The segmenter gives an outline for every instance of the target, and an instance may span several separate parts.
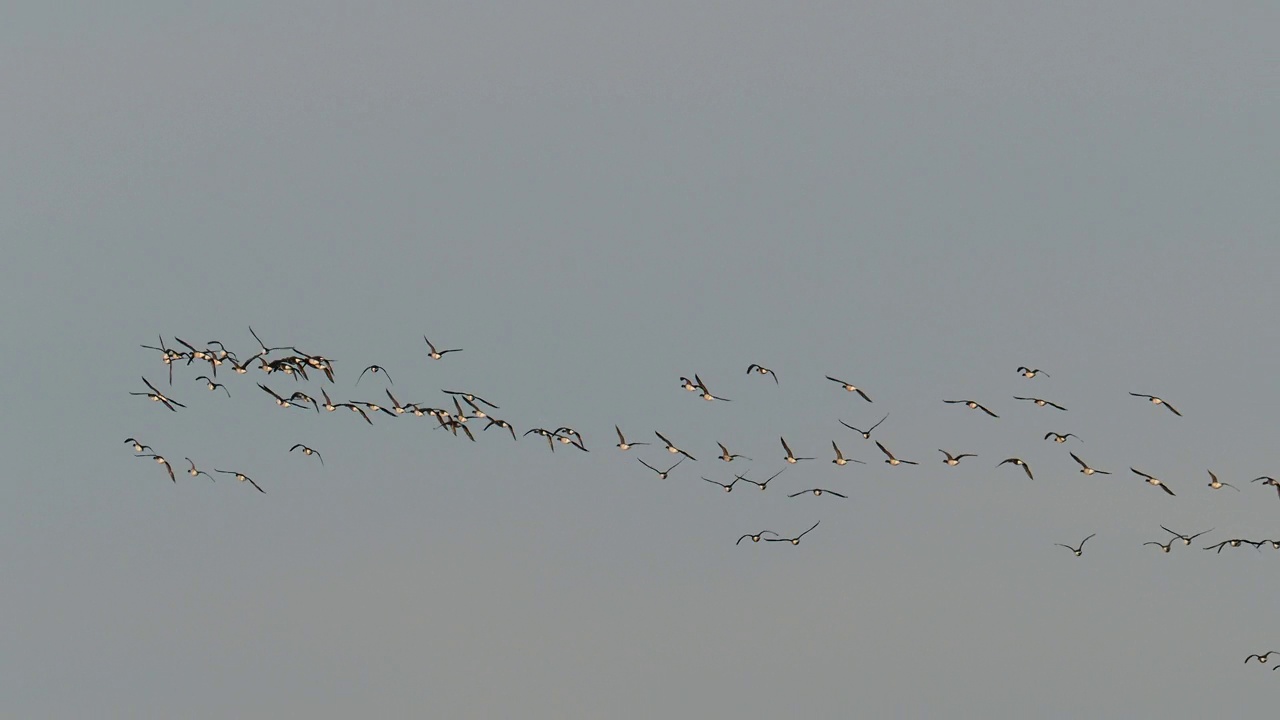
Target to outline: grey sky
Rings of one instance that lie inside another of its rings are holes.
[[[1280,203],[1274,3],[829,3],[459,4],[224,3],[212,8],[136,2],[17,9],[0,30],[0,233],[7,483],[0,483],[0,563],[5,576],[0,695],[12,717],[850,717],[1198,717],[1274,709],[1280,675],[1242,658],[1280,645],[1272,616],[1277,550],[1141,547],[1167,526],[1211,539],[1280,537],[1280,501],[1251,477],[1280,474],[1274,451]],[[335,399],[374,399],[386,381],[356,374],[371,362],[391,370],[398,398],[438,403],[442,387],[481,393],[517,428],[570,425],[583,431],[591,454],[483,433],[474,445],[432,430],[430,421],[282,411],[253,386],[292,381],[229,374],[230,401],[197,385],[195,366],[175,371],[172,395],[191,407],[175,414],[126,393],[166,375],[147,342],[219,339],[251,355],[250,324],[268,344],[291,344],[336,358]],[[697,477],[732,478],[714,443],[755,458],[748,476],[760,480],[784,466],[778,436],[817,461],[789,469],[765,494],[744,486],[727,495]],[[249,472],[267,491],[179,475],[177,486],[120,442],[132,434],[175,461]],[[615,422],[637,441],[661,431],[699,458],[659,481],[635,459],[668,465],[662,446],[614,451]],[[868,425],[891,413],[875,436],[919,468],[887,468],[874,445],[837,424]],[[798,532],[822,520],[802,544],[732,545],[746,531]],[[705,403],[676,384],[696,372],[732,403]],[[822,379],[830,373],[865,386],[872,405]],[[1044,396],[1069,408],[1064,414],[1011,400],[1012,394]],[[1166,479],[1176,499],[1140,483],[1130,465]],[[941,465],[938,447],[979,453],[955,469]],[[1082,478],[1067,449],[1116,475]],[[464,353],[427,361],[421,335]],[[326,466],[285,451],[299,441],[321,450]],[[1183,419],[1126,394],[1166,396]],[[974,397],[1001,419],[939,401]],[[830,442],[867,466],[832,467]],[[781,383],[743,373],[753,361],[777,370]],[[1206,467],[1243,491],[1209,491]],[[1080,558],[1055,547],[1097,533]],[[786,497],[817,485],[851,498]],[[1081,435],[1065,447],[1040,439],[1049,429]],[[1019,378],[1019,364],[1045,368],[1052,378]],[[1025,457],[1037,480],[997,461]]]

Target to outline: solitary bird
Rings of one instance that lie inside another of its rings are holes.
[[[877,447],[887,456],[885,463],[893,466],[897,466],[903,464],[917,465],[918,463],[914,461],[904,460],[898,458],[886,448],[883,444],[876,440]]]
[[[1031,397],[1014,396],[1014,399],[1029,401],[1040,407],[1048,406],[1065,411],[1066,408],[1053,402],[1039,398]]]
[[[864,439],[871,439],[871,433],[881,424],[887,419],[888,415],[887,413],[882,419],[866,430],[861,430],[841,421],[843,420],[837,420],[845,427],[861,434]]]
[[[1208,483],[1208,487],[1215,490],[1225,487],[1230,487],[1239,493],[1239,489],[1228,483],[1224,483],[1220,482],[1215,474],[1211,471],[1207,471],[1211,479],[1212,480]]]
[[[961,453],[957,455],[953,455],[946,451],[941,449],[938,450],[944,454],[944,464],[951,466],[955,466],[959,464],[960,460],[966,457],[977,457],[977,455],[972,453]]]
[[[1032,472],[1028,464],[1019,458],[1015,457],[1010,457],[998,463],[997,467],[1010,463],[1021,467],[1029,478],[1030,479],[1034,480]]]
[[[777,537],[778,533],[768,530],[764,530],[754,534],[745,534],[740,537],[735,545],[740,544],[745,539],[749,538],[752,542],[759,543],[764,534],[770,534]]]
[[[1182,415],[1177,409],[1166,401],[1159,397],[1152,395],[1143,394],[1130,392],[1129,394],[1132,396],[1148,399],[1152,404],[1165,406],[1169,410],[1178,416]]]
[[[871,398],[860,388],[850,383],[830,376],[826,376],[826,379],[830,380],[839,384],[848,392],[855,392],[868,402],[872,402]]]
[[[1080,472],[1085,475],[1102,474],[1111,474],[1110,472],[1097,469],[1090,466],[1072,452],[1068,453],[1081,467]]]
[[[1082,549],[1087,540],[1095,536],[1096,532],[1082,540],[1078,546],[1074,547],[1056,542],[1055,545],[1069,549],[1078,557],[1082,555]]]
[[[646,463],[643,459],[637,458],[638,462],[658,474],[659,478],[665,480],[673,469],[683,462],[683,458],[665,470],[659,470],[653,466]]]
[[[1131,471],[1144,478],[1147,483],[1161,488],[1169,495],[1173,496],[1176,494],[1166,485],[1160,479],[1131,467]]]
[[[1022,366],[1017,369],[1017,372],[1028,378],[1033,378],[1040,374],[1050,377],[1047,373],[1037,368],[1035,369],[1029,368]]]
[[[971,409],[979,409],[994,418],[1000,417],[989,409],[973,400],[943,400],[944,403],[955,404],[962,404]]]
[[[820,521],[815,523],[812,527],[797,536],[793,538],[764,538],[768,542],[789,542],[794,545],[798,545],[803,537],[817,527],[820,523]]]
[[[319,452],[303,444],[299,443],[290,448],[289,452],[292,452],[300,448],[305,456],[315,455],[320,461],[323,466],[324,464],[323,459]]]
[[[429,340],[424,334],[424,340],[428,346],[430,351],[428,355],[431,359],[438,360],[442,358],[445,354],[462,351],[462,348],[454,349],[438,350]]]
[[[786,443],[784,438],[780,438],[783,447],[786,453],[785,461],[791,464],[795,464],[801,460],[815,459],[811,457],[796,457]]]
[[[778,379],[773,370],[753,363],[747,368],[747,374],[750,374],[754,371],[763,375],[772,375],[776,385],[778,383]]]

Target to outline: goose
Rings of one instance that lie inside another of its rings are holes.
[[[1176,408],[1163,399],[1157,396],[1130,392],[1129,394],[1132,396],[1148,399],[1152,404],[1165,406],[1169,410],[1178,416],[1182,415]]]
[[[1050,377],[1047,373],[1037,368],[1034,369],[1021,366],[1016,371],[1027,378],[1033,378],[1040,374]]]
[[[1278,495],[1280,495],[1280,482],[1273,478],[1266,476],[1262,476],[1254,479],[1252,482],[1262,481],[1264,485],[1269,485],[1276,487]]]
[[[848,382],[829,376],[824,376],[828,379],[839,384],[848,392],[855,392],[868,402],[872,402],[871,398],[860,388]]]
[[[807,530],[793,538],[765,538],[765,542],[789,542],[794,545],[798,545],[803,537],[817,527],[820,523],[820,520]]]
[[[713,395],[709,390],[705,384],[697,374],[695,374],[695,379],[698,386],[702,391],[702,398],[707,401],[729,401],[729,399]]]
[[[215,481],[213,477],[206,472],[197,469],[196,464],[189,457],[184,459],[189,463],[190,467],[186,472],[193,477],[198,477],[200,474],[210,478],[211,481]]]
[[[1228,483],[1224,483],[1220,482],[1215,474],[1210,470],[1208,473],[1212,480],[1208,483],[1208,487],[1215,490],[1220,489],[1223,487],[1230,487],[1239,493],[1239,489]]]
[[[681,387],[687,391],[692,392],[700,389],[699,385],[695,383],[687,377],[680,376]]]
[[[745,534],[740,537],[735,545],[740,544],[744,539],[748,539],[757,544],[765,534],[770,534],[777,537],[779,533],[769,530],[764,530],[754,534]]]
[[[129,438],[124,441],[125,444],[132,444],[135,453],[145,454],[149,450],[154,451],[151,447],[140,443],[139,441],[134,438]]]
[[[1082,555],[1082,549],[1087,540],[1095,536],[1096,532],[1082,540],[1078,546],[1074,547],[1056,542],[1055,545],[1069,549],[1078,557]]]
[[[751,374],[754,371],[763,375],[772,375],[776,385],[778,382],[777,374],[771,369],[752,363],[747,369],[747,374]]]
[[[742,480],[757,486],[762,491],[766,489],[768,484],[784,472],[786,469],[785,467],[773,475],[763,482],[757,482],[746,478],[745,475],[740,477]]]
[[[296,391],[287,399],[291,402],[306,403],[311,403],[318,414],[319,411],[319,406],[315,399],[305,393],[300,391]]]
[[[871,433],[881,424],[887,419],[888,415],[887,413],[882,419],[866,430],[858,429],[848,424],[843,422],[843,420],[837,420],[845,427],[861,434],[864,439],[871,439]]]
[[[1015,457],[1010,457],[998,463],[997,467],[1010,463],[1021,467],[1029,478],[1030,479],[1034,480],[1032,472],[1028,464],[1019,458]]]
[[[231,397],[229,391],[224,384],[214,382],[214,381],[207,376],[202,375],[195,378],[198,382],[202,380],[206,383],[207,390],[214,391],[219,388],[222,388],[228,397]]]
[[[531,434],[537,434],[543,436],[547,441],[550,449],[553,453],[555,450],[555,444],[554,440],[555,434],[544,428],[534,428],[525,432],[524,436]]]
[[[283,408],[294,407],[299,407],[293,405],[290,401],[279,395],[262,383],[258,383],[258,387],[273,397],[277,405]]]
[[[243,473],[236,471],[219,470],[215,468],[215,472],[226,474],[234,475],[237,480],[241,482],[247,482],[260,492],[265,494],[265,491],[252,479]]]
[[[1169,553],[1171,549],[1172,544],[1174,540],[1172,538],[1168,543],[1162,544],[1156,541],[1151,541],[1143,543],[1143,546],[1151,545],[1155,545],[1160,548],[1162,552]]]
[[[488,417],[488,423],[483,430],[487,430],[492,427],[497,426],[504,429],[508,429],[513,439],[514,440],[518,440],[514,431],[514,429],[510,423],[504,420]]]
[[[1071,451],[1069,454],[1081,467],[1080,472],[1085,475],[1102,474],[1112,474],[1109,472],[1091,467]]]
[[[655,435],[664,442],[666,449],[673,454],[680,454],[689,459],[696,461],[696,458],[695,458],[685,451],[680,449],[673,444],[666,438],[662,434],[655,431]]]
[[[1273,650],[1260,654],[1252,654],[1246,657],[1244,663],[1247,664],[1250,660],[1256,658],[1260,664],[1267,664],[1269,656],[1278,652]]]
[[[1144,478],[1147,483],[1162,488],[1165,492],[1171,496],[1176,495],[1173,491],[1159,479],[1155,477],[1131,467],[1131,471]]]
[[[717,457],[726,462],[731,462],[735,459],[740,458],[751,461],[751,458],[738,454],[731,453],[726,446],[722,443],[717,442],[717,444],[723,452]]]
[[[715,484],[723,488],[725,492],[731,492],[735,484],[743,478],[740,476],[736,476],[734,480],[727,484],[704,477],[702,479],[707,482]]]
[[[665,470],[659,470],[653,466],[646,463],[643,459],[637,458],[638,462],[658,474],[659,479],[667,479],[670,472],[676,468],[680,464],[685,460],[682,458]]]
[[[1031,397],[1014,396],[1014,399],[1028,401],[1032,402],[1039,407],[1043,407],[1047,406],[1055,408],[1059,410],[1066,411],[1066,408],[1053,402],[1039,398]]]
[[[839,466],[843,466],[849,463],[866,464],[865,462],[854,459],[848,459],[844,457],[842,452],[834,440],[832,446],[835,452],[835,457],[831,462]]]
[[[1182,540],[1185,545],[1189,546],[1194,539],[1208,533],[1213,531],[1213,527],[1209,530],[1200,532],[1190,536],[1181,534],[1161,525],[1160,527],[1174,536],[1174,539]]]
[[[380,365],[372,364],[374,365],[367,366],[359,375],[355,384],[358,385],[358,384],[365,374],[371,372],[375,374],[382,373],[386,375],[389,383],[394,384],[390,374]]]
[[[457,391],[441,390],[446,394],[459,396],[469,403],[473,403],[477,402],[486,405],[492,409],[500,409],[500,407],[491,402],[484,399],[474,394],[465,392]]]
[[[616,446],[622,451],[626,451],[635,446],[646,446],[650,444],[646,442],[636,442],[632,443],[627,441],[619,427],[615,424],[615,430],[617,434],[619,442]]]
[[[1061,434],[1051,431],[1044,436],[1044,439],[1053,439],[1054,442],[1059,443],[1065,443],[1068,437],[1074,437],[1082,442],[1083,442],[1078,436],[1072,433]]]
[[[435,360],[440,360],[445,354],[462,351],[461,348],[456,349],[438,350],[429,340],[424,334],[424,339],[430,350],[428,357]]]
[[[828,494],[842,498],[847,499],[847,496],[837,492],[822,488],[812,488],[787,495],[791,498],[806,494],[812,494],[815,496],[821,496],[824,494]]]
[[[796,457],[786,443],[784,438],[780,438],[783,447],[786,453],[785,461],[791,464],[795,464],[801,460],[815,459],[811,457]]]
[[[290,448],[289,452],[293,452],[293,451],[301,448],[303,455],[309,456],[313,455],[317,457],[323,466],[324,462],[322,457],[319,452],[303,444],[299,443]]]
[[[167,397],[159,391],[144,377],[142,377],[143,382],[150,390],[150,392],[130,392],[129,394],[135,396],[145,396],[154,402],[160,402],[171,411],[176,412],[175,406],[185,408],[185,405],[177,401]]]
[[[959,464],[960,460],[966,457],[977,457],[977,455],[972,453],[962,453],[957,455],[953,455],[946,451],[941,449],[938,450],[944,454],[943,463],[950,466],[955,466]]]
[[[155,460],[159,464],[164,465],[171,479],[176,483],[176,478],[175,473],[170,463],[163,457],[157,454],[151,453],[153,454],[148,454],[138,455],[138,457],[147,457]]]
[[[877,447],[887,456],[885,463],[894,466],[904,464],[917,465],[918,463],[914,461],[904,460],[895,457],[883,444],[876,440]]]
[[[943,400],[944,403],[955,404],[962,404],[971,409],[977,409],[981,410],[993,418],[997,418],[1000,417],[989,409],[973,400]]]

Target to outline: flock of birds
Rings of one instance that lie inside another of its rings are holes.
[[[320,400],[301,390],[277,390],[260,381],[256,386],[280,408],[334,413],[340,408],[349,410],[371,426],[381,414],[393,419],[405,415],[431,418],[451,435],[477,442],[468,422],[484,422],[481,432],[496,428],[509,433],[513,441],[534,434],[545,440],[551,452],[566,445],[582,452],[590,452],[584,434],[568,426],[529,428],[520,434],[510,422],[492,415],[500,406],[473,393],[446,389],[439,407],[423,402],[401,402],[388,386],[382,389],[389,402],[362,400],[333,401],[328,390],[337,385],[333,361],[324,355],[304,352],[293,346],[267,346],[250,327],[249,332],[259,346],[254,354],[243,361],[220,341],[207,341],[201,349],[175,336],[172,347],[160,336],[158,346],[140,345],[159,353],[172,388],[175,366],[195,366],[204,373],[193,377],[207,391],[231,397],[231,390],[217,378],[220,367],[238,376],[259,370],[265,378],[282,377],[296,382],[309,382],[319,375],[332,386],[319,388]],[[818,458],[796,455],[784,436],[779,438],[784,466],[763,481],[746,477],[750,472],[735,473],[729,482],[701,476],[702,480],[730,493],[740,482],[765,490],[791,466]],[[659,431],[652,433],[675,462],[669,465],[637,458],[638,463],[665,481],[681,464],[699,460]],[[869,428],[861,429],[839,420],[840,424],[875,444],[888,466],[920,465],[918,461],[900,457],[872,435],[889,417],[888,412]],[[820,526],[820,520],[802,531],[784,534],[768,529],[743,534],[735,541],[800,544],[801,540]],[[162,466],[171,481],[177,483],[177,473],[169,459],[133,436],[125,440],[137,457],[149,459]],[[143,390],[130,391],[129,395],[145,397],[172,412],[188,408],[142,376]],[[731,402],[729,398],[714,394],[699,374],[679,378],[680,387],[710,402]],[[1189,535],[1161,526],[1170,538],[1142,543],[1168,554],[1177,541],[1187,546],[1213,528]],[[1216,551],[1243,546],[1280,548],[1280,539],[1251,540],[1233,537],[1202,548]],[[1173,497],[1176,493],[1164,480],[1130,465],[1129,470],[1135,477]],[[825,487],[811,487],[787,493],[789,499],[808,495],[846,500],[849,496]],[[384,377],[389,387],[395,383],[388,369],[373,363],[361,369],[353,386],[368,378]],[[975,410],[995,419],[1001,417],[987,406],[973,399],[942,399],[944,403]],[[617,450],[624,452],[656,443],[628,439],[619,425],[614,425]],[[267,490],[244,471],[214,467],[212,473],[231,476],[265,494]],[[868,404],[874,402],[864,388],[832,376],[825,378]],[[1161,396],[1132,392],[1128,395],[1145,400],[1181,418],[1182,413]],[[1034,481],[1033,469],[1023,458],[1013,456],[1002,459],[993,467],[1012,466]],[[965,459],[979,457],[974,452],[954,452],[939,448],[943,465],[955,467]],[[1085,476],[1108,475],[1112,472],[1092,466],[1073,451],[1066,452]],[[438,361],[450,354],[462,352],[462,348],[440,349],[423,335],[427,359]],[[1015,395],[1014,399],[1066,413],[1064,405],[1040,397]],[[831,464],[842,466],[867,463],[847,456],[833,440]],[[718,442],[719,454],[714,457],[726,463],[751,459]],[[324,464],[320,451],[300,442],[287,449]],[[1055,443],[1082,442],[1077,434],[1049,431],[1042,437]],[[767,375],[777,384],[781,384],[774,370],[754,363],[747,366],[747,375]],[[1076,544],[1054,543],[1079,558],[1094,532]],[[188,456],[186,475],[216,479]],[[1049,374],[1039,368],[1021,366],[1015,371],[1028,381]],[[1238,488],[1209,471],[1208,489]],[[1274,487],[1280,496],[1280,480],[1262,475],[1251,481]],[[1273,651],[1246,657],[1266,665]]]

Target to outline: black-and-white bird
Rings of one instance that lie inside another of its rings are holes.
[[[751,374],[753,371],[763,375],[772,375],[776,385],[778,383],[778,379],[773,370],[753,363],[747,368],[747,374]]]
[[[161,403],[171,411],[176,412],[176,407],[180,407],[185,408],[185,405],[166,396],[157,389],[144,377],[142,377],[144,384],[149,388],[150,392],[130,392],[129,394],[135,396],[145,396],[152,401]]]
[[[661,434],[655,431],[655,435],[664,442],[666,449],[673,454],[680,454],[689,459],[696,461],[696,458],[695,458],[685,451],[677,447]]]
[[[745,534],[740,537],[735,545],[740,544],[745,539],[750,539],[753,543],[758,543],[766,533],[777,537],[779,533],[769,530],[764,530],[754,534]]]
[[[807,494],[811,494],[815,496],[820,496],[827,494],[842,498],[847,499],[847,496],[834,491],[822,488],[812,488],[787,495],[792,498]]]
[[[765,538],[765,542],[789,542],[794,545],[798,545],[801,539],[819,525],[820,521],[815,523],[812,527],[793,538]]]
[[[875,442],[877,446],[887,458],[884,462],[892,466],[897,466],[902,464],[917,465],[918,463],[914,461],[899,459],[882,444],[878,441]]]
[[[428,346],[430,351],[428,355],[431,359],[438,360],[442,358],[445,354],[463,351],[461,348],[455,349],[438,350],[424,334],[424,340]]]
[[[656,473],[660,479],[666,480],[671,471],[684,461],[683,457],[665,470],[659,470],[653,466],[646,463],[643,459],[637,458],[638,462]]]
[[[830,376],[826,376],[826,379],[838,383],[848,392],[855,392],[868,402],[872,402],[871,398],[860,388],[850,383]]]
[[[324,465],[323,459],[319,452],[310,447],[300,443],[290,447],[289,453],[295,450],[301,449],[303,454],[307,456],[313,455],[319,459],[322,465]]]
[[[1055,545],[1069,549],[1078,557],[1082,555],[1082,549],[1087,540],[1095,536],[1096,532],[1082,540],[1078,546],[1074,547],[1056,542]]]
[[[138,457],[147,457],[155,460],[159,464],[163,465],[166,469],[168,474],[172,481],[176,483],[176,477],[173,469],[170,463],[162,455],[154,454],[148,454],[138,455]]]
[[[790,464],[795,464],[801,460],[815,459],[811,457],[796,457],[787,444],[784,438],[780,438],[783,447],[786,453],[784,460]]]
[[[229,391],[224,384],[217,383],[207,376],[196,376],[196,381],[204,381],[208,390],[210,391],[214,391],[219,388],[223,389],[227,396],[230,397]]]
[[[1017,372],[1027,378],[1033,378],[1040,374],[1050,377],[1047,373],[1037,368],[1034,369],[1021,366],[1017,370]]]
[[[707,482],[717,485],[724,489],[725,492],[731,492],[733,488],[742,477],[737,475],[734,480],[727,484],[704,477],[701,478]]]
[[[1208,472],[1211,480],[1208,484],[1208,488],[1216,490],[1224,487],[1230,487],[1234,490],[1239,491],[1235,486],[1228,483],[1220,482],[1215,473],[1210,470]]]
[[[871,433],[881,424],[886,420],[889,415],[887,414],[869,428],[865,430],[861,430],[843,422],[843,420],[838,420],[841,425],[858,433],[865,439],[871,439]]]
[[[1078,436],[1072,433],[1061,434],[1052,431],[1045,434],[1044,439],[1051,439],[1057,443],[1065,443],[1069,437],[1074,437],[1082,442],[1083,442]]]
[[[1043,407],[1047,406],[1055,408],[1059,410],[1066,411],[1066,408],[1056,403],[1040,398],[1030,397],[1014,396],[1014,399],[1033,402],[1036,406]]]
[[[1130,392],[1129,394],[1132,396],[1144,398],[1153,404],[1158,405],[1162,405],[1179,417],[1182,415],[1176,408],[1163,399],[1157,396]]]
[[[785,466],[784,468],[771,476],[763,482],[756,482],[745,477],[745,473],[743,476],[739,476],[741,480],[757,486],[762,491],[767,489],[768,484],[782,474],[786,470]]]
[[[193,477],[196,477],[200,475],[204,475],[214,482],[214,478],[206,472],[197,469],[196,464],[189,457],[185,460],[189,463],[190,467],[186,472]]]
[[[1080,472],[1085,475],[1102,474],[1111,474],[1110,472],[1094,468],[1090,466],[1084,461],[1072,452],[1068,453],[1081,467]]]
[[[390,374],[380,365],[372,364],[374,365],[367,366],[359,375],[355,384],[356,386],[366,373],[370,373],[371,372],[375,374],[381,373],[386,375],[388,380],[392,384],[394,384]]]
[[[1147,483],[1162,488],[1168,495],[1173,496],[1176,494],[1165,484],[1160,479],[1131,467],[1132,472],[1144,478]]]
[[[1194,539],[1208,533],[1213,531],[1213,528],[1191,535],[1185,535],[1174,531],[1162,525],[1160,527],[1167,532],[1174,536],[1174,539],[1181,540],[1185,545],[1189,546]]]
[[[994,418],[998,418],[999,416],[986,407],[975,401],[971,400],[943,400],[944,403],[953,404],[962,404],[971,409],[977,409],[982,411]]]
[[[1034,480],[1032,472],[1028,464],[1020,458],[1014,457],[1010,457],[998,463],[997,467],[1006,464],[1013,464],[1021,467],[1024,471],[1028,478]]]
[[[716,442],[722,451],[718,458],[726,462],[731,462],[735,459],[739,458],[750,461],[752,459],[740,454],[731,453],[726,446],[722,443]]]
[[[623,451],[628,450],[635,446],[642,446],[649,445],[649,443],[643,442],[638,442],[632,443],[627,441],[619,427],[615,424],[615,430],[617,434],[619,441],[616,447]]]
[[[964,457],[977,457],[977,455],[972,453],[962,453],[954,455],[940,448],[939,452],[943,453],[945,457],[942,462],[947,465],[952,466],[957,466]]]
[[[1252,654],[1246,657],[1244,663],[1247,664],[1252,659],[1257,659],[1259,663],[1264,664],[1268,662],[1269,656],[1278,652],[1273,650],[1260,654]]]
[[[234,475],[237,480],[241,482],[247,482],[260,492],[265,494],[265,491],[252,479],[243,473],[236,471],[228,471],[220,470],[215,468],[215,472],[226,474]]]
[[[849,463],[865,464],[865,462],[855,459],[845,458],[841,450],[834,440],[832,446],[835,452],[835,457],[831,462],[839,466],[843,466]]]

